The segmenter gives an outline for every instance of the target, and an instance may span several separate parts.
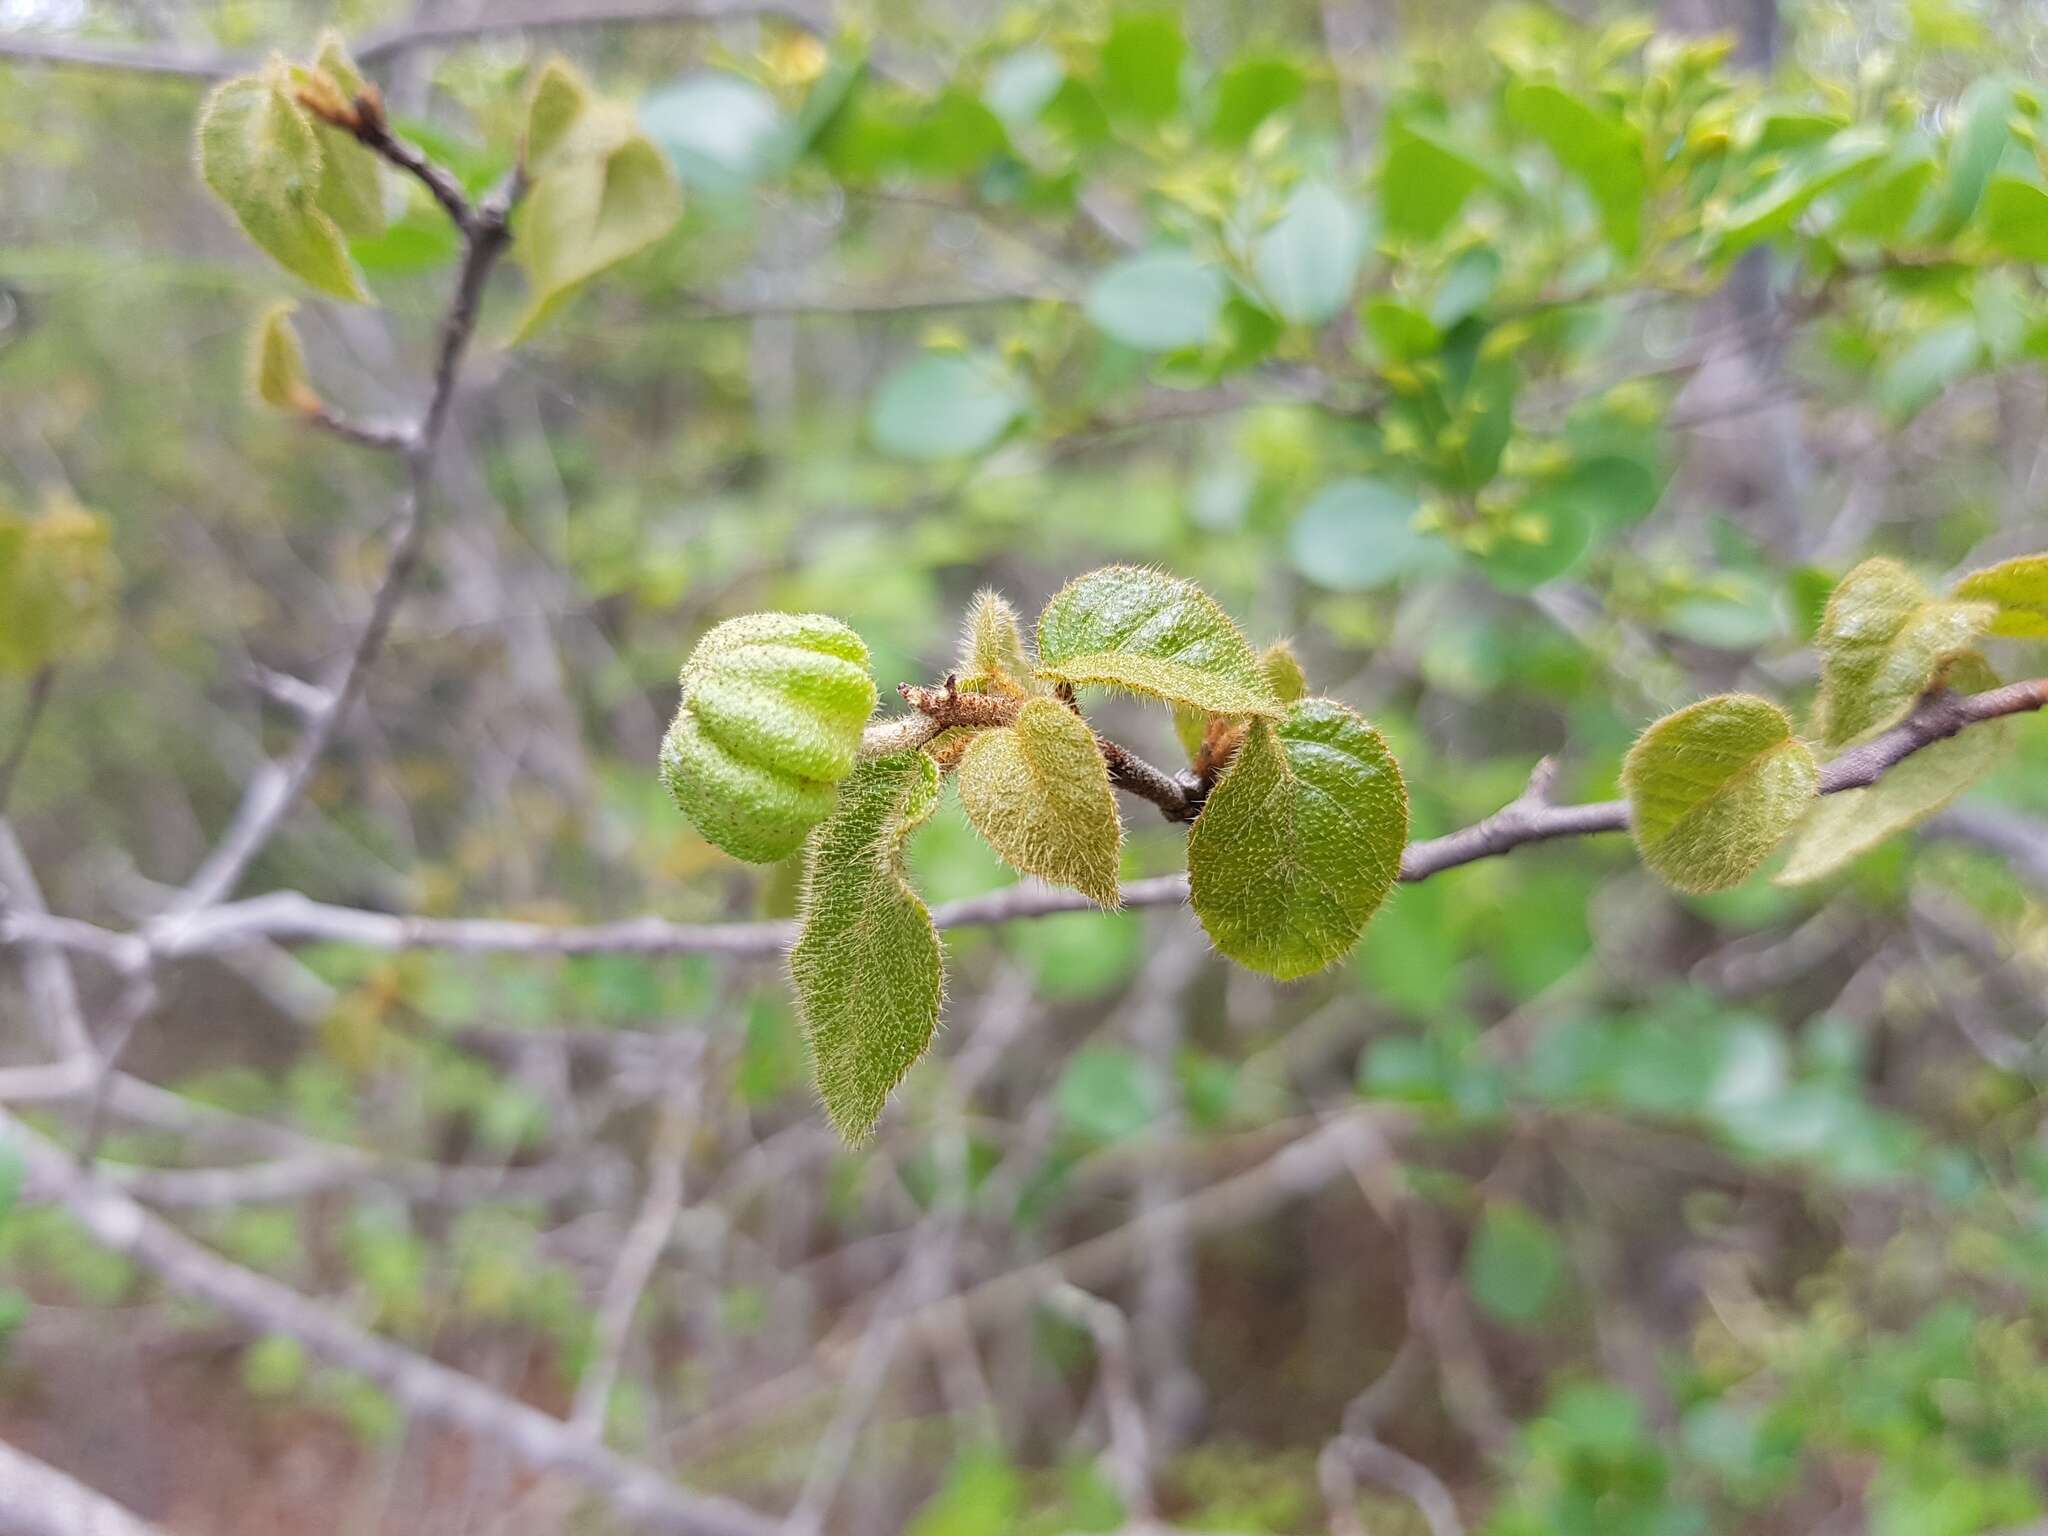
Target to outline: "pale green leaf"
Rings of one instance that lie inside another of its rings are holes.
[[[639,119],[645,133],[669,158],[679,177],[688,185],[711,194],[735,196],[782,166],[790,147],[789,129],[773,96],[753,82],[728,73],[708,72],[690,76],[649,94],[639,105]]]
[[[1260,656],[1260,666],[1274,695],[1280,703],[1290,705],[1304,698],[1308,691],[1305,671],[1291,644],[1285,640],[1278,640],[1269,644]]]
[[[533,291],[529,307],[516,328],[514,340],[531,335],[587,280],[661,240],[680,217],[683,197],[672,170],[659,148],[633,128],[631,114],[612,103],[596,102],[559,139],[522,204],[515,225],[513,253],[524,268]]]
[[[1519,83],[1510,88],[1505,102],[1508,119],[1542,141],[1564,168],[1585,184],[1599,212],[1606,239],[1622,256],[1632,256],[1640,245],[1642,209],[1647,182],[1641,133],[1616,113],[1599,110],[1581,97],[1549,84]]]
[[[386,228],[381,160],[345,129],[314,118],[323,158],[321,181],[316,201],[346,236],[353,239],[378,237]],[[331,30],[322,35],[313,69],[332,83],[341,100],[351,106],[368,89],[340,34]]]
[[[290,318],[297,306],[288,300],[271,305],[261,316],[252,339],[250,355],[250,388],[257,401],[278,410],[301,414],[320,410],[321,400],[308,381],[302,347]]]
[[[1118,883],[1122,829],[1104,759],[1089,725],[1067,705],[1047,697],[1025,701],[1013,726],[982,730],[969,744],[958,766],[958,790],[968,820],[1001,858],[1020,872],[1075,889],[1105,908],[1120,906]]]
[[[30,674],[42,666],[100,648],[110,628],[116,577],[107,522],[62,495],[52,493],[36,518],[21,516],[0,503],[0,674]]]
[[[320,291],[345,300],[364,302],[369,298],[347,250],[342,230],[320,204],[324,161],[320,140],[310,116],[292,99],[290,77],[282,61],[274,61],[260,74],[230,78],[209,95],[200,115],[197,133],[201,177],[232,213],[247,235],[280,265]]]
[[[929,1047],[936,1029],[942,986],[942,950],[928,911],[904,878],[903,851],[908,834],[930,816],[938,801],[940,775],[936,764],[924,753],[905,753],[860,764],[841,788],[837,810],[814,833],[808,846],[799,938],[790,952],[790,971],[821,1097],[833,1123],[851,1144],[868,1136],[894,1088]]]
[[[1828,877],[1865,852],[1933,815],[1989,773],[2012,746],[2008,721],[1983,722],[1914,753],[1890,768],[1875,784],[1820,798],[1790,840],[1788,858],[1775,883],[1792,887]],[[1947,677],[1951,686],[1968,693],[1997,686],[1997,678],[1976,655],[1964,655],[1954,662]]]
[[[1023,693],[1032,687],[1033,667],[1025,648],[1017,612],[999,593],[983,588],[971,603],[963,627],[958,668],[959,686],[972,692]]]
[[[1289,551],[1296,569],[1313,584],[1335,591],[1359,591],[1391,583],[1408,576],[1445,569],[1454,562],[1453,552],[1440,538],[1415,526],[1420,505],[1413,492],[1386,480],[1349,477],[1327,485],[1302,509],[1289,535]]]
[[[522,160],[530,176],[539,176],[558,149],[565,149],[593,106],[598,102],[581,77],[567,61],[557,56],[546,61],[529,94]]]
[[[983,356],[929,355],[905,363],[888,377],[874,399],[868,418],[868,431],[877,446],[894,457],[918,461],[934,461],[980,453],[998,440],[1024,412],[1027,402],[1019,385],[997,361]]]
[[[2001,636],[2028,639],[2048,639],[2048,553],[2018,557],[1968,575],[1956,584],[1954,595],[1959,599],[1994,604],[1997,610],[1989,625],[1990,633]]]
[[[1089,292],[1084,309],[1091,323],[1115,340],[1140,351],[1159,352],[1203,344],[1214,332],[1227,292],[1222,276],[1184,251],[1161,251],[1124,259],[1102,273]]]
[[[680,707],[661,747],[659,770],[675,801],[707,839],[737,858],[766,864],[790,855],[834,806],[834,786],[851,771],[876,696],[865,645],[851,629],[825,616],[766,613],[730,620],[707,633],[681,671]]]
[[[1316,697],[1293,704],[1279,724],[1255,721],[1231,765],[1210,795],[1189,836],[1188,864],[1193,910],[1220,951],[1241,964],[1284,980],[1321,970],[1347,953],[1396,880],[1408,827],[1408,798],[1398,766],[1380,734],[1343,704]]]
[[[1724,695],[1700,701],[1653,724],[1626,757],[1622,775],[1634,838],[1647,866],[1680,892],[1701,893],[1731,888],[1751,876],[1810,807],[1818,788],[1818,770],[1812,752],[1793,735],[1790,718],[1773,703],[1750,695]]]
[[[1919,579],[1894,559],[1876,558],[1863,562],[1845,577],[1828,600],[1815,641],[1821,657],[1821,684],[1816,706],[1816,730],[1825,746],[1837,747],[1895,724],[1939,677],[1946,662],[1970,648],[1992,620],[1995,611],[1989,602],[1932,599]]]
[[[1365,248],[1365,225],[1359,211],[1325,182],[1309,180],[1295,190],[1281,218],[1258,238],[1252,253],[1253,272],[1276,314],[1291,323],[1321,325],[1347,306]]]
[[[1876,397],[1896,421],[1904,422],[1940,397],[1947,387],[1984,364],[1985,347],[1978,327],[1974,320],[1960,319],[1928,329],[1888,363],[1877,378]]]
[[[1193,584],[1151,569],[1112,565],[1079,577],[1057,593],[1042,612],[1037,627],[1038,675],[1056,682],[1110,686],[1217,714],[1276,716],[1280,709],[1249,642],[1220,606]]]
[[[1478,1307],[1503,1322],[1524,1327],[1539,1321],[1548,1310],[1564,1279],[1566,1266],[1563,1245],[1548,1223],[1517,1202],[1491,1200],[1484,1208],[1465,1256],[1466,1283]]]

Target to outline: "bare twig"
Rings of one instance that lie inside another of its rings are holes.
[[[159,1529],[69,1475],[0,1441],[0,1528],[14,1536],[160,1536]]]
[[[31,1198],[59,1203],[95,1241],[135,1263],[173,1291],[209,1304],[253,1332],[281,1334],[295,1339],[316,1356],[370,1379],[417,1417],[448,1424],[488,1441],[531,1468],[571,1475],[649,1528],[682,1536],[770,1536],[775,1523],[729,1499],[690,1491],[607,1449],[590,1435],[446,1366],[357,1327],[290,1288],[225,1260],[149,1213],[133,1199],[73,1165],[65,1153],[1,1110],[0,1131],[27,1164]]]
[[[1127,1518],[1141,1525],[1154,1519],[1156,1510],[1152,1489],[1149,1441],[1130,1346],[1130,1329],[1122,1311],[1112,1303],[1064,1281],[1048,1291],[1044,1301],[1049,1308],[1087,1330],[1094,1340],[1100,1384],[1108,1420],[1111,1479],[1125,1508]]]

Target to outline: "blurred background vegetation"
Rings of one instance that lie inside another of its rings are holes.
[[[192,123],[209,77],[340,27],[408,134],[479,193],[514,162],[525,82],[553,49],[637,114],[686,187],[683,221],[513,350],[519,280],[495,286],[434,472],[426,563],[356,709],[244,888],[428,916],[719,921],[788,915],[792,872],[737,866],[696,838],[654,779],[679,660],[714,621],[757,609],[822,610],[861,631],[883,687],[944,674],[967,598],[993,584],[1029,613],[1072,574],[1112,560],[1153,563],[1204,583],[1259,641],[1291,635],[1316,686],[1367,713],[1395,744],[1425,837],[1492,812],[1554,753],[1562,798],[1605,798],[1640,726],[1701,694],[1742,686],[1804,707],[1820,600],[1849,565],[1890,552],[1934,577],[2042,547],[2048,427],[2040,11],[2004,0],[1617,7],[1208,0],[1177,10],[881,0],[830,16],[748,5],[693,19],[567,0],[532,29],[476,4],[0,0],[0,489],[17,530],[66,519],[109,603],[46,644],[19,592],[0,611],[0,747],[26,745],[8,801],[7,897],[122,931],[162,910],[299,722],[296,691],[347,648],[381,568],[399,469],[245,398],[249,328],[292,283],[251,249],[192,173]],[[2019,720],[2010,753],[1963,803],[1820,885],[1675,898],[1614,838],[1537,846],[1397,890],[1345,966],[1287,987],[1226,967],[1183,911],[1077,914],[950,933],[946,1030],[867,1148],[845,1151],[818,1113],[777,960],[256,945],[163,966],[147,1016],[122,1020],[123,977],[86,951],[67,963],[96,1029],[132,1027],[119,1072],[169,1091],[97,1114],[76,1097],[13,1106],[210,1248],[502,1393],[565,1414],[597,1370],[609,1443],[681,1482],[848,1532],[1212,1530],[1680,1536],[1706,1530],[1969,1536],[2048,1517],[2042,1001],[2048,981],[2048,728]],[[177,1532],[602,1532],[635,1528],[602,1492],[532,1474],[491,1438],[413,1423],[379,1384],[189,1300],[89,1240],[62,1206],[21,1199],[0,1220],[0,1436]],[[295,317],[321,394],[365,419],[417,409],[460,244],[430,200],[393,178],[388,232],[354,244],[375,308],[306,300]],[[1010,880],[949,802],[911,848],[919,887],[936,903]],[[43,1061],[28,946],[0,950],[0,1067]],[[1184,832],[1132,813],[1127,875],[1178,869]],[[659,1256],[612,1337],[602,1303],[636,1229]],[[1119,738],[1171,762],[1170,719],[1116,703]],[[166,1173],[310,1168],[297,1185]]]

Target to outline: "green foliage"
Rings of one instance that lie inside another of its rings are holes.
[[[1549,1224],[1525,1207],[1512,1201],[1490,1201],[1483,1208],[1465,1257],[1466,1281],[1474,1301],[1496,1320],[1525,1327],[1540,1321],[1552,1306],[1566,1274],[1564,1247]]]
[[[1794,736],[1790,719],[1777,705],[1750,695],[1723,695],[1698,702],[1653,724],[1632,748],[1622,769],[1633,834],[1646,864],[1675,889],[1693,894],[1723,890],[1747,880],[1808,810],[1817,791],[1818,771],[1812,752]]]
[[[1226,294],[1222,276],[1187,252],[1162,251],[1125,259],[1101,273],[1085,302],[1088,318],[1109,337],[1135,349],[1148,352],[1166,352],[1207,342],[1220,319]]]
[[[334,214],[336,205],[359,217],[349,198],[360,189],[357,174],[337,174],[330,183],[321,130],[298,99],[290,69],[282,59],[274,59],[258,74],[231,78],[211,93],[200,116],[197,133],[200,170],[207,185],[232,213],[247,235],[280,265],[326,295],[366,303],[369,297],[346,247],[345,231]]]
[[[0,674],[27,674],[55,662],[92,651],[104,640],[111,616],[116,574],[106,521],[58,493],[48,495],[38,516],[28,517],[0,504]]]
[[[661,775],[678,804],[708,839],[736,857],[765,864],[789,856],[833,806],[834,786],[851,771],[876,696],[864,642],[841,623],[819,615],[755,614],[727,621],[706,634],[681,671],[682,697],[661,749]]]
[[[1365,251],[1366,229],[1359,211],[1327,183],[1309,180],[1295,190],[1279,220],[1259,237],[1253,249],[1252,270],[1275,314],[1292,323],[1319,326],[1346,307]]]
[[[985,589],[975,596],[963,625],[958,671],[960,687],[973,691],[1021,694],[1034,686],[1033,665],[1027,654],[1017,612],[999,593]]]
[[[1054,596],[1040,615],[1037,631],[1039,675],[1060,683],[1107,685],[1216,714],[1275,716],[1280,710],[1251,647],[1230,617],[1207,595],[1188,582],[1151,570],[1117,565],[1078,578]]]
[[[1954,659],[1966,652],[1990,623],[1994,612],[1988,603],[1932,599],[1918,578],[1894,559],[1868,559],[1845,577],[1828,601],[1816,641],[1822,660],[1822,681],[1816,708],[1818,733],[1827,746],[1840,746],[1897,723]]]
[[[1996,610],[1988,625],[1990,634],[2029,639],[2048,639],[2048,555],[2022,556],[1962,577],[1954,589],[1956,598],[1970,602],[1994,604]]]
[[[258,402],[277,410],[302,415],[319,409],[322,402],[308,381],[302,346],[290,318],[296,307],[291,301],[280,301],[265,310],[253,335],[250,353],[250,391]]]
[[[1122,830],[1104,758],[1085,719],[1055,700],[1026,699],[1013,724],[980,732],[968,745],[957,767],[960,800],[972,825],[1007,863],[1022,872],[1079,890],[1101,907],[1119,906],[1118,880]]]
[[[1285,980],[1313,973],[1346,955],[1397,878],[1408,825],[1407,794],[1397,765],[1379,733],[1343,705],[1324,698],[1295,702],[1278,724],[1256,721],[1229,769],[1211,793],[1189,838],[1188,862],[1193,910],[1220,950],[1241,964]]]
[[[905,364],[889,377],[871,405],[867,428],[877,447],[892,456],[915,461],[943,460],[982,452],[1003,436],[1025,411],[1026,399],[998,362],[982,356],[932,355]]]
[[[867,1137],[892,1091],[927,1049],[936,1030],[942,985],[940,944],[928,911],[905,880],[902,857],[905,840],[936,808],[940,783],[938,765],[920,751],[865,762],[845,781],[836,811],[813,835],[807,851],[800,934],[790,953],[790,970],[826,1113],[850,1143]]]
[[[567,64],[557,58],[545,66],[529,100],[524,161],[531,183],[515,224],[514,255],[526,271],[533,292],[529,305],[515,330],[515,341],[533,335],[585,281],[656,243],[682,215],[682,194],[666,156],[638,128],[628,108],[596,98]]]

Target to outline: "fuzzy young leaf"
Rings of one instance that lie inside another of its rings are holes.
[[[801,845],[807,832],[832,811],[835,785],[853,769],[863,729],[876,699],[865,646],[851,629],[825,616],[766,613],[729,620],[707,633],[681,671],[681,703],[661,748],[660,773],[677,803],[708,840],[739,859],[767,863],[786,857]]]
[[[290,318],[297,305],[283,300],[265,310],[252,339],[250,358],[250,388],[257,401],[280,411],[303,414],[320,410],[322,402],[308,382],[302,348]]]
[[[1260,668],[1279,703],[1290,705],[1304,698],[1308,692],[1305,670],[1288,640],[1278,640],[1269,644],[1260,656]]]
[[[959,762],[958,790],[969,821],[1005,862],[1020,871],[1079,891],[1101,907],[1120,906],[1118,879],[1122,830],[1105,762],[1088,724],[1064,704],[1044,697],[1024,703],[1013,726],[985,730],[974,737]]]
[[[1793,735],[1790,718],[1775,704],[1751,695],[1722,695],[1698,702],[1651,725],[1627,755],[1622,774],[1634,838],[1646,864],[1676,890],[1695,894],[1727,889],[1750,877],[1809,808],[1818,790],[1818,768],[1811,751]]]
[[[293,98],[290,74],[281,60],[275,60],[261,73],[227,80],[212,93],[201,112],[197,132],[200,169],[206,184],[228,207],[249,237],[278,263],[320,291],[345,300],[364,302],[369,298],[346,248],[342,231],[320,202],[325,160],[315,124]]]
[[[960,687],[972,691],[1017,695],[1028,691],[1032,677],[1032,666],[1026,651],[1016,610],[999,594],[986,588],[975,596],[963,626],[958,667]]]
[[[941,781],[937,765],[924,753],[906,753],[861,764],[842,787],[837,810],[809,841],[799,936],[790,954],[790,971],[821,1097],[833,1123],[851,1144],[868,1136],[891,1092],[928,1047],[936,1030],[942,987],[942,950],[928,910],[905,880],[902,857],[907,835],[933,813]]]
[[[1989,625],[1990,634],[2025,639],[2048,639],[2048,553],[2015,558],[1964,577],[1953,590],[1958,599],[1995,604],[1996,612]]]
[[[647,248],[665,235],[681,215],[682,193],[666,156],[638,130],[628,108],[594,98],[567,66],[555,61],[544,71],[529,102],[526,142],[527,162],[535,180],[516,221],[513,252],[526,271],[534,293],[529,307],[516,329],[515,340],[531,335],[588,279]]]
[[[1059,683],[1108,685],[1212,713],[1275,717],[1281,708],[1247,640],[1220,606],[1193,584],[1150,569],[1112,565],[1079,577],[1054,596],[1040,615],[1037,634],[1040,676]]]
[[[1790,840],[1787,862],[1774,883],[1793,887],[1826,878],[1869,850],[1938,812],[1991,771],[2012,745],[2008,721],[1982,722],[1948,739],[1921,749],[1889,769],[1875,784],[1826,796],[1815,804]],[[1997,677],[1981,658],[1973,654],[1958,658],[1949,671],[1948,683],[1959,690],[1973,692],[1997,686]]]
[[[1823,662],[1815,725],[1826,746],[1837,747],[1896,723],[1937,679],[1946,663],[1972,646],[1994,615],[1990,603],[1932,599],[1918,578],[1896,560],[1877,558],[1863,562],[1845,577],[1828,600],[1815,642]]]
[[[22,517],[0,504],[0,674],[28,674],[47,664],[95,647],[106,633],[116,581],[106,522],[62,496],[51,496],[37,518]]]
[[[1319,697],[1295,703],[1278,724],[1257,720],[1190,832],[1188,863],[1193,910],[1219,949],[1239,963],[1283,980],[1321,970],[1347,953],[1397,878],[1408,827],[1408,796],[1397,764],[1379,733],[1343,704]]]
[[[313,126],[322,150],[322,172],[316,203],[346,236],[357,239],[375,238],[386,228],[380,160],[345,129],[314,117]],[[330,94],[347,110],[369,90],[339,33],[330,30],[323,34],[312,70],[293,67],[294,81]]]

